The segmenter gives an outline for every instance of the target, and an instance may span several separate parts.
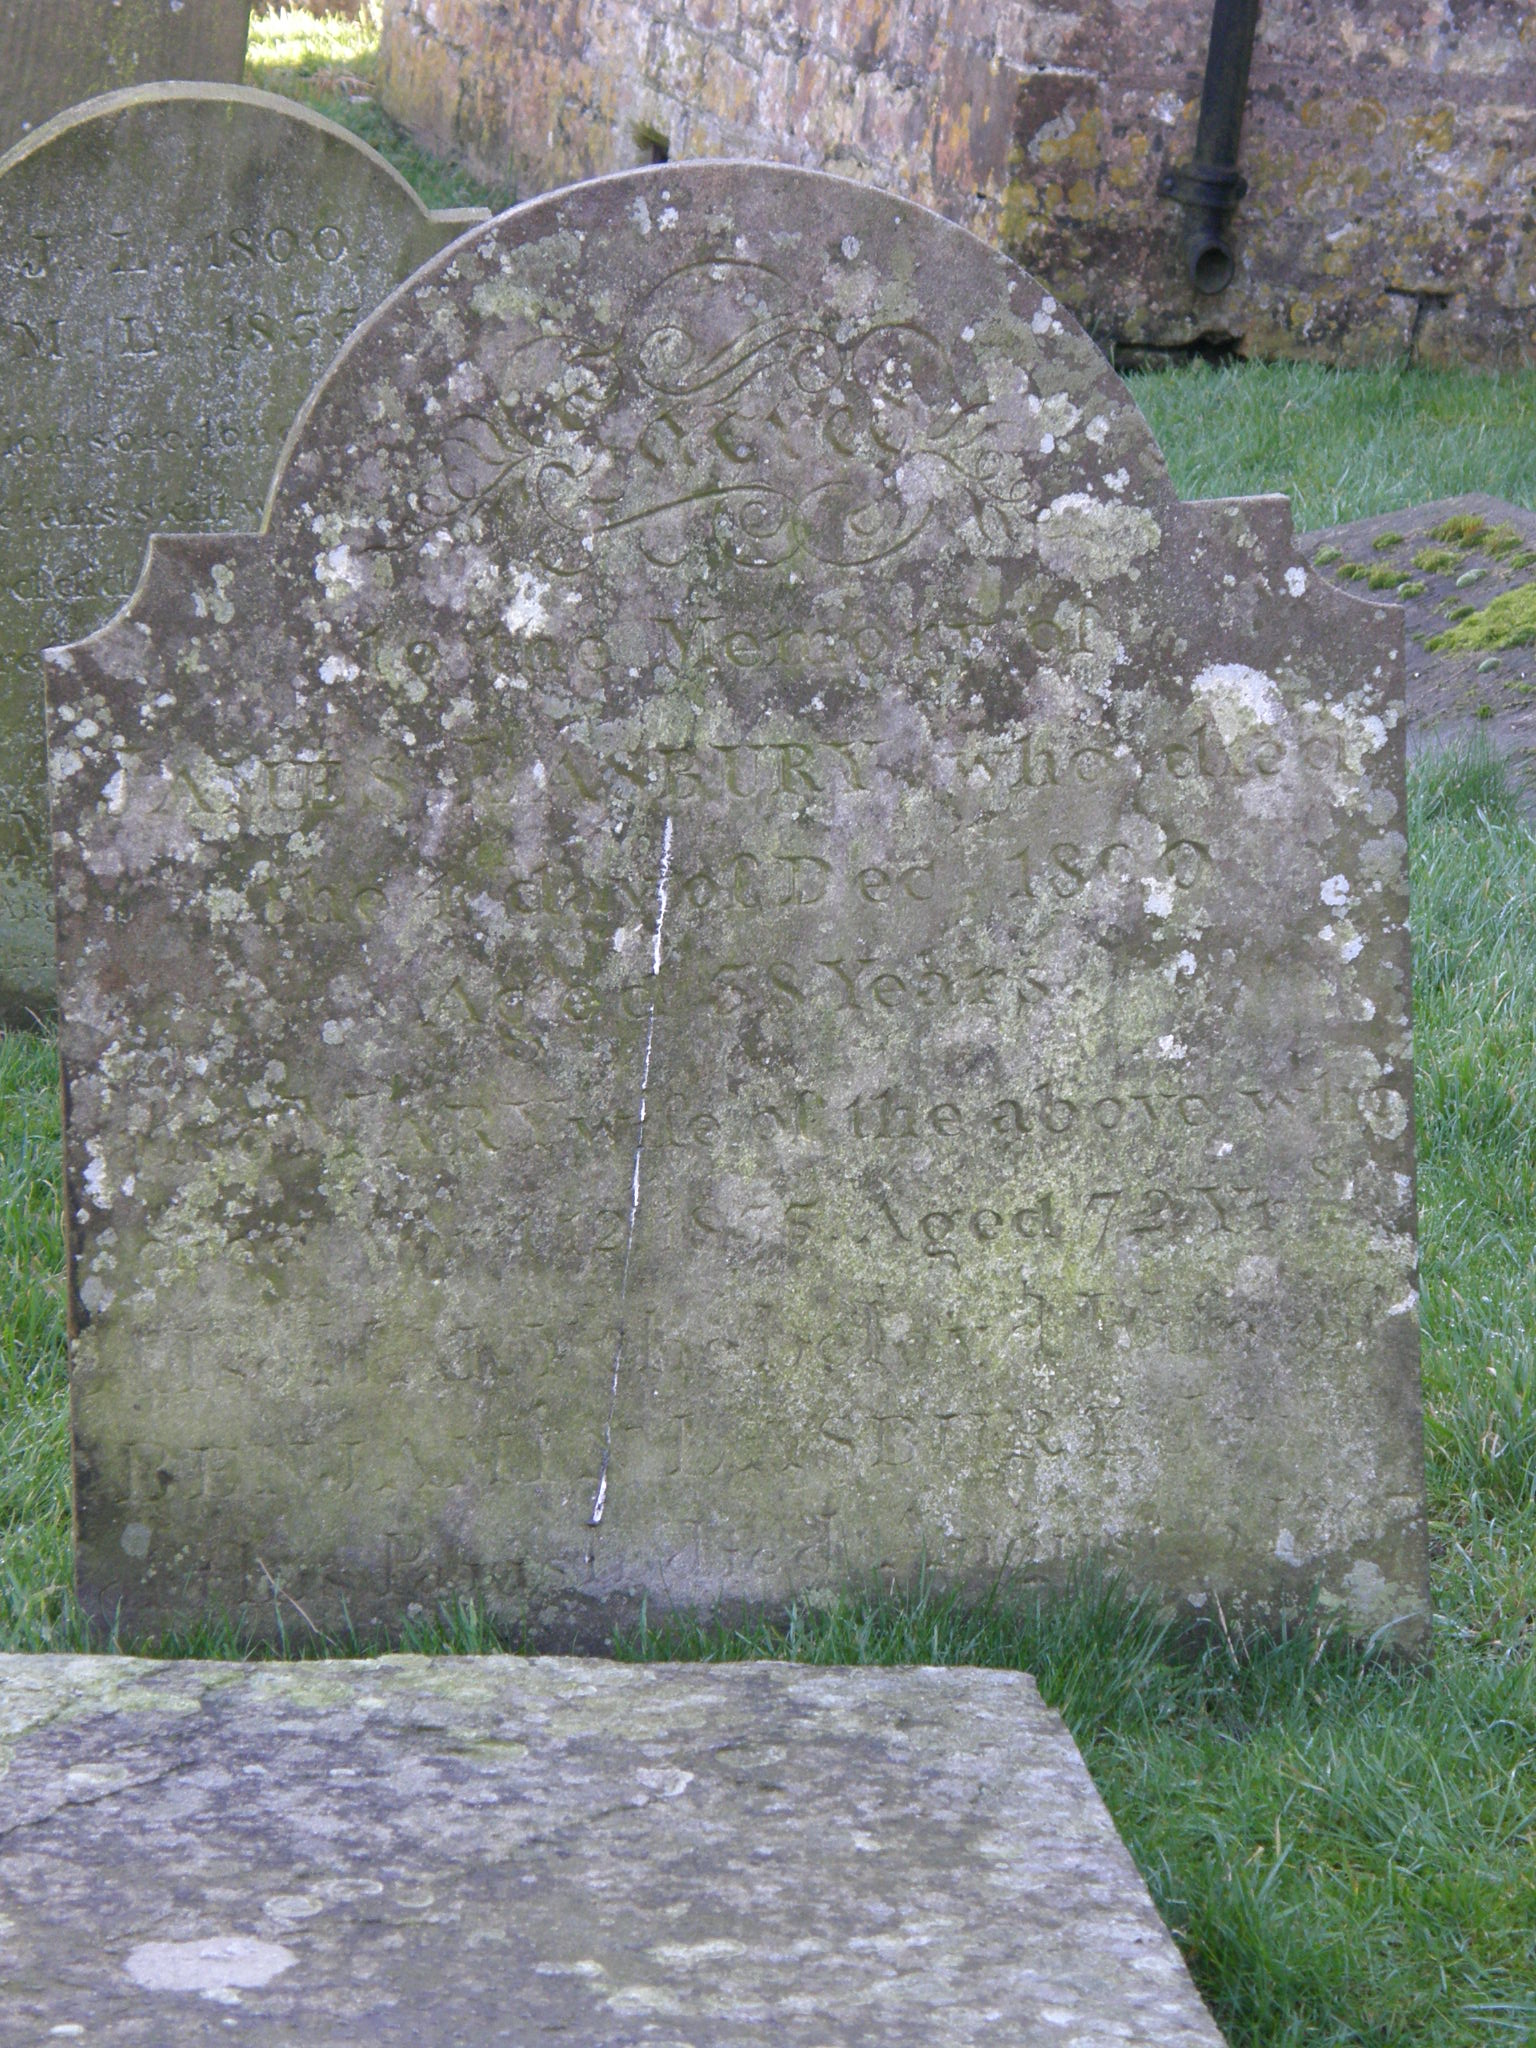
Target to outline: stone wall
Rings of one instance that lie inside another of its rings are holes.
[[[381,98],[416,135],[522,195],[663,156],[758,155],[824,168],[907,192],[1009,250],[1071,306],[1101,341],[1136,350],[1234,347],[1247,355],[1494,365],[1536,360],[1536,254],[1528,236],[1536,171],[1536,14],[1510,0],[1265,0],[1240,158],[1251,188],[1236,217],[1237,276],[1225,293],[1205,299],[1187,284],[1179,212],[1156,194],[1161,171],[1190,159],[1209,22],[1208,0],[915,0],[655,0],[384,0]]]

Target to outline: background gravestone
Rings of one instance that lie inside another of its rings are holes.
[[[152,80],[182,79],[239,84],[244,65],[251,0],[97,0],[0,0],[0,149],[6,149],[57,111],[109,90]]]
[[[1054,1577],[1095,1556],[1196,1613],[1245,1622],[1303,1605],[1412,1642],[1427,1617],[1416,1319],[1400,615],[1330,591],[1296,559],[1283,499],[1181,507],[1141,416],[1095,349],[1021,271],[934,215],[834,179],[762,167],[689,165],[584,185],[507,215],[414,281],[347,350],[294,438],[262,537],[157,542],[132,607],[91,643],[51,656],[81,1596],[130,1628],[261,1596],[272,1573],[314,1616],[367,1625],[461,1594],[550,1641],[593,1642],[639,1604],[773,1602],[850,1579]]]
[[[150,531],[255,527],[278,453],[304,399],[350,329],[408,274],[481,213],[428,213],[392,167],[345,131],[290,102],[241,88],[141,87],[71,109],[0,161],[0,788],[0,1020],[15,1022],[52,1001],[53,959],[40,647],[99,627],[134,586]]]

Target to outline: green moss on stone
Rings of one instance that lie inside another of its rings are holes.
[[[1445,572],[1460,568],[1461,557],[1455,550],[1442,546],[1429,546],[1418,551],[1412,558],[1414,567],[1427,574]]]
[[[1499,649],[1536,644],[1536,580],[1501,593],[1483,609],[1465,614],[1446,631],[1431,638],[1426,644],[1433,651],[1460,652]]]
[[[1396,568],[1383,566],[1370,569],[1366,575],[1367,586],[1374,590],[1382,590],[1395,589],[1406,580],[1404,573]]]
[[[1508,555],[1521,548],[1522,542],[1519,532],[1511,524],[1503,523],[1488,530],[1481,540],[1481,550],[1497,559]]]
[[[1406,537],[1402,534],[1394,531],[1383,532],[1372,541],[1373,551],[1382,552],[1401,545]]]
[[[1462,549],[1468,549],[1476,546],[1487,529],[1487,522],[1477,515],[1463,513],[1453,515],[1431,531],[1430,539],[1452,544]]]
[[[1317,566],[1325,566],[1339,559],[1341,550],[1331,544],[1318,549],[1314,557],[1314,561]]]
[[[1337,573],[1340,580],[1359,580],[1365,578],[1370,572],[1365,564],[1351,562],[1343,563]]]
[[[1401,599],[1406,600],[1410,598],[1417,597],[1425,593],[1427,586],[1423,581],[1414,579],[1398,584],[1398,594]]]

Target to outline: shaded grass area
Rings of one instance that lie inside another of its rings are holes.
[[[1186,499],[1279,492],[1291,496],[1297,530],[1306,531],[1462,493],[1486,492],[1526,507],[1536,506],[1536,371],[1494,376],[1469,372],[1390,369],[1338,371],[1315,364],[1197,365],[1135,374],[1126,380],[1167,456],[1176,488]]]
[[[350,130],[384,156],[410,182],[428,207],[486,206],[497,212],[513,202],[511,189],[489,187],[462,168],[423,150],[372,98],[379,37],[377,14],[366,8],[355,22],[338,15],[315,17],[300,9],[287,9],[251,19],[245,71],[245,84],[295,98]]]
[[[1066,1597],[964,1603],[933,1591],[848,1597],[736,1630],[671,1621],[618,1640],[615,1654],[632,1659],[788,1657],[820,1663],[977,1663],[1030,1671],[1073,1730],[1126,1840],[1234,2048],[1441,2048],[1536,2040],[1536,1138],[1536,840],[1515,811],[1501,764],[1477,751],[1418,763],[1411,801],[1425,1368],[1437,1623],[1434,1668],[1395,1668],[1302,1625],[1285,1640],[1212,1638],[1198,1655],[1179,1654],[1153,1610],[1089,1579]],[[79,1648],[88,1638],[68,1590],[68,1515],[54,1054],[46,1039],[16,1035],[0,1046],[0,1648]],[[409,1623],[400,1647],[473,1653],[515,1648],[470,1607]],[[270,1588],[287,1655],[370,1654],[381,1644],[319,1638],[281,1586]],[[239,1625],[213,1622],[155,1646],[162,1654],[253,1655]]]

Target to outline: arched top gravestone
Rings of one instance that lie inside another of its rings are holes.
[[[1354,1628],[1416,1637],[1427,1614],[1413,1264],[1400,630],[1394,615],[1321,589],[1294,555],[1283,500],[1181,507],[1130,398],[1082,334],[1025,275],[956,228],[884,194],[778,168],[702,164],[626,175],[539,200],[448,251],[357,336],[295,430],[259,538],[159,542],[129,610],[51,669],[82,1596],[132,1627],[261,1598],[270,1571],[318,1621],[397,1622],[411,1603],[470,1596],[549,1642],[590,1643],[639,1604],[776,1602],[853,1579],[1053,1577],[1094,1556],[1195,1614],[1271,1618],[1314,1597]]]
[[[429,213],[386,161],[344,130],[290,101],[238,88],[168,84],[107,94],[57,117],[0,160],[0,928],[0,1021],[16,1022],[51,1005],[54,975],[40,648],[102,625],[133,587],[150,532],[255,527],[278,453],[302,402],[351,329],[409,273],[483,213]]]

